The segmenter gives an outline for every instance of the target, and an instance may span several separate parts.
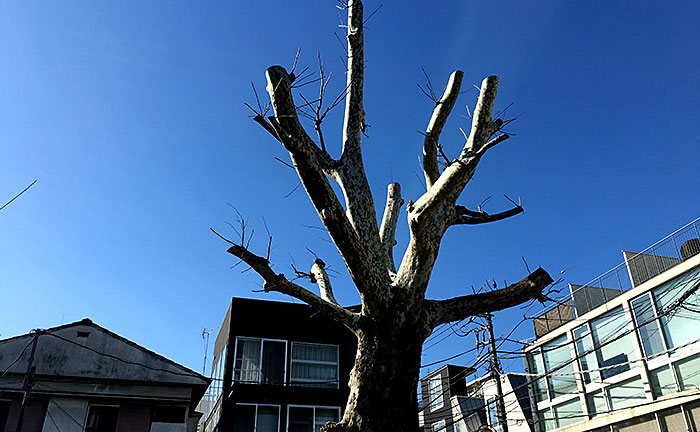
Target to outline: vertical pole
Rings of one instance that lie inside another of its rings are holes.
[[[23,384],[23,388],[24,394],[16,428],[17,432],[22,432],[25,408],[31,405],[30,400],[33,377],[36,368],[33,364],[38,338],[40,333],[38,329],[33,330],[34,335],[31,343],[33,344],[28,362]]]
[[[495,382],[497,395],[496,402],[496,409],[498,421],[501,428],[502,432],[508,432],[508,428],[504,404],[500,373],[500,368],[498,360],[492,322],[492,316],[489,312],[486,316],[488,333],[489,333],[489,342],[491,358],[491,375]]]

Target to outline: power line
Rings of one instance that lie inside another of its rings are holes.
[[[556,366],[544,374],[529,374],[534,376],[534,378],[527,379],[524,383],[514,388],[510,391],[504,394],[504,396],[515,394],[515,391],[530,385],[543,378],[554,376],[554,372],[573,363],[582,357],[594,353],[601,348],[637,330],[643,326],[660,318],[667,315],[680,308],[681,304],[695,292],[700,288],[700,283],[697,283],[664,310],[656,316],[641,324],[634,323],[632,330],[627,329],[627,331],[621,333],[608,340],[603,342],[582,354],[579,354],[573,358]],[[461,420],[482,409],[478,408],[470,411],[453,420],[451,424]],[[698,342],[700,339],[688,343],[684,346],[688,346]],[[683,346],[678,347],[674,347],[673,350],[677,350],[683,348]],[[570,394],[577,394],[580,392],[577,391]],[[568,345],[568,342],[559,346]],[[652,403],[656,401],[649,401],[646,403]],[[671,292],[667,290],[664,294]]]
[[[15,200],[24,193],[30,188],[38,181],[36,180],[35,180],[30,184],[28,186],[6,203],[0,207],[0,211],[2,210]]]

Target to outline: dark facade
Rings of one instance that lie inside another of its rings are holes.
[[[200,415],[195,410],[210,381],[205,377],[105,329],[86,319],[81,321],[0,341],[0,432],[160,432],[195,432]]]
[[[422,405],[421,403],[421,423],[425,431],[436,431],[455,432],[454,423],[452,413],[451,398],[454,396],[467,394],[466,377],[474,372],[474,369],[455,365],[446,365],[436,371],[429,374],[420,380]]]
[[[496,414],[496,401],[498,393],[495,378],[489,375],[467,382],[466,377],[474,372],[473,368],[451,365],[447,365],[421,379],[422,406],[420,420],[421,429],[426,432],[499,432],[503,431]],[[511,374],[500,374],[500,379],[504,403],[507,408],[507,424],[510,432],[533,432],[533,422],[525,376]]]
[[[251,431],[261,432],[298,431],[314,431],[327,422],[340,420],[349,392],[347,384],[356,353],[356,338],[347,328],[315,312],[308,305],[238,298],[233,298],[216,339],[212,364],[212,385],[208,393],[202,425],[204,431]]]

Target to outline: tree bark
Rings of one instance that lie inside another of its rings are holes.
[[[350,394],[342,421],[338,424],[326,426],[322,431],[351,431],[355,432],[376,431],[399,431],[418,432],[418,422],[417,389],[423,340],[427,337],[426,328],[420,329],[412,319],[399,319],[393,316],[391,320],[365,322],[361,330],[357,330],[358,348],[355,364],[350,376]],[[395,321],[403,321],[402,325]]]

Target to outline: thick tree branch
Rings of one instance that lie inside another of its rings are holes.
[[[362,135],[366,128],[363,101],[364,69],[363,6],[361,0],[350,0],[347,5],[348,9],[348,25],[347,29],[348,49],[347,92],[345,98],[345,111],[343,131],[343,146],[338,169],[338,180],[344,195],[348,219],[361,239],[372,265],[372,277],[375,287],[387,287],[389,282],[385,256],[381,244],[375,206],[363,164],[361,148]],[[386,302],[385,288],[374,289],[374,300]]]
[[[325,269],[325,263],[321,259],[317,258],[310,270],[311,282],[317,283],[320,292],[321,298],[328,302],[339,304],[334,297],[332,288],[329,277]]]
[[[328,301],[306,289],[290,281],[282,274],[276,274],[271,267],[269,261],[265,258],[252,253],[246,247],[235,244],[228,249],[229,253],[237,257],[246,263],[257,273],[264,279],[264,289],[266,292],[275,291],[289,295],[303,301],[316,310],[342,323],[351,329],[356,330],[358,326],[360,315],[350,311],[340,306],[335,302]]]
[[[463,149],[460,159],[467,157],[469,152],[478,152],[487,141],[498,129],[498,125],[492,119],[492,112],[496,97],[499,80],[497,76],[489,76],[482,81],[479,98],[475,108],[472,122],[472,126],[468,140]]]
[[[375,294],[370,287],[377,286],[377,281],[385,278],[377,264],[376,254],[367,253],[373,248],[365,246],[373,239],[366,229],[357,229],[360,225],[347,216],[326,176],[328,170],[324,170],[324,165],[334,164],[329,156],[315,145],[300,125],[292,98],[289,76],[281,66],[274,66],[267,69],[268,89],[276,116],[269,119],[284,146],[289,152],[296,170],[308,195],[345,262],[352,278],[364,302],[366,296]],[[378,230],[375,216],[372,209],[372,218],[376,239],[376,249],[380,250]],[[348,200],[345,184],[341,182],[341,186]],[[356,207],[348,204],[348,214]],[[372,306],[372,299],[368,299],[368,306]],[[339,174],[333,168],[331,174]]]
[[[488,214],[484,212],[475,212],[464,207],[460,206],[456,206],[456,216],[451,225],[469,225],[480,224],[498,221],[510,217],[514,216],[523,212],[522,206],[518,205],[510,209],[499,213],[492,214]]]
[[[388,188],[386,204],[380,230],[380,238],[385,254],[389,271],[396,274],[396,270],[393,257],[393,248],[396,244],[395,233],[398,220],[399,211],[403,203],[399,183],[391,183]]]
[[[450,77],[446,88],[440,100],[437,102],[425,134],[423,149],[423,168],[426,181],[426,188],[428,191],[439,176],[439,171],[437,161],[438,143],[441,132],[458,96],[463,76],[463,72],[458,70],[452,73]]]
[[[480,159],[487,150],[506,139],[509,135],[502,135],[491,141],[487,141],[498,129],[497,123],[491,120],[491,115],[498,87],[498,78],[493,75],[483,80],[480,95],[474,113],[471,132],[469,137],[459,158],[445,169],[431,189],[417,200],[412,212],[414,221],[419,224],[424,224],[439,207],[446,202],[456,200],[473,175]]]
[[[343,134],[343,146],[341,160],[345,159],[346,154],[359,153],[361,144],[361,134],[365,128],[365,115],[363,107],[364,60],[363,19],[363,6],[360,0],[349,0],[348,5],[348,25],[347,29],[348,51],[347,89]]]
[[[425,307],[430,317],[431,325],[434,327],[441,324],[460,320],[467,317],[500,310],[515,306],[533,298],[543,300],[542,292],[544,288],[553,282],[549,274],[542,268],[538,268],[524,279],[505,288],[483,293],[468,295],[440,301],[426,300]]]

